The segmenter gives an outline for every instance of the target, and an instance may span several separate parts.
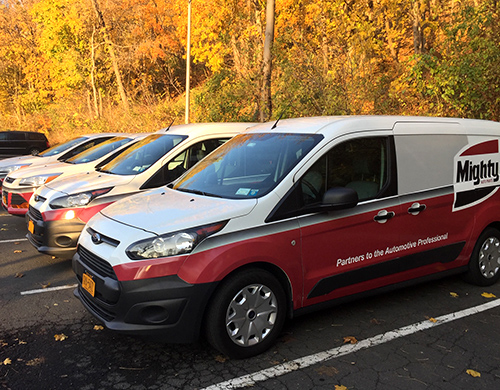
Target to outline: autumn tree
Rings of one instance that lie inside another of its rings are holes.
[[[266,23],[266,12],[273,8],[263,0],[192,0],[192,29],[191,116],[194,121],[214,121],[255,120],[282,117],[322,115],[385,114],[432,115],[500,119],[499,88],[500,39],[499,2],[494,0],[281,0],[275,4],[274,23]],[[97,131],[125,128],[153,128],[179,117],[184,108],[187,0],[3,0],[0,7],[0,121],[37,128],[70,128],[80,131]],[[274,25],[274,40],[265,26]],[[130,110],[123,116],[123,108],[127,104]]]
[[[51,93],[50,86],[50,75],[46,70],[44,66],[45,61],[40,52],[38,41],[38,31],[29,11],[34,1],[19,2],[14,0],[3,0],[0,5],[0,109],[4,116],[14,115],[18,124],[21,124],[25,114],[43,108],[44,98]]]

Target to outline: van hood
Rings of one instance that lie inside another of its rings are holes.
[[[67,164],[56,161],[51,162],[46,162],[43,164],[37,164],[22,168],[12,172],[9,176],[14,179],[29,177],[33,176],[44,175],[54,173],[61,173],[70,166]]]
[[[42,162],[46,162],[50,160],[44,160],[46,159],[40,157],[29,155],[23,155],[25,156],[20,156],[7,158],[3,159],[0,160],[0,168],[2,168],[13,165],[24,164],[34,164]]]
[[[159,235],[171,232],[239,217],[250,213],[257,203],[257,199],[225,199],[191,194],[173,190],[164,187],[150,192],[136,195],[120,200],[101,210],[101,214],[108,218],[120,223]]]
[[[98,172],[93,170],[85,173],[80,173],[61,178],[45,184],[45,186],[53,190],[59,191],[68,195],[93,190],[109,187],[112,187],[127,184],[137,176],[116,175]]]

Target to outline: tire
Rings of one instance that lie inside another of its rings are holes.
[[[487,228],[480,236],[473,250],[469,264],[469,271],[463,276],[467,282],[481,286],[490,286],[497,282],[500,277],[500,233],[497,229],[491,228]]]
[[[214,295],[209,305],[205,319],[205,326],[206,338],[213,347],[231,358],[240,359],[257,355],[267,350],[274,344],[282,329],[286,315],[286,298],[282,285],[271,273],[260,269],[251,269],[235,274],[224,281]]]

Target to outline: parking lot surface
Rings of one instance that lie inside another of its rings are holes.
[[[266,353],[247,360],[231,360],[220,354],[203,341],[188,345],[165,344],[119,335],[102,328],[73,295],[75,281],[70,261],[39,254],[26,240],[24,219],[0,211],[0,388],[17,390],[32,389],[226,389],[250,386],[255,389],[500,389],[500,306],[500,285],[481,287],[469,285],[457,277],[439,280],[345,304],[289,321],[276,345]]]

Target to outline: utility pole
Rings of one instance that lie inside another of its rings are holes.
[[[191,29],[191,0],[188,0],[188,16],[187,39],[187,44],[186,67],[186,93],[185,116],[185,123],[187,124],[189,123],[190,103],[190,63]]]

